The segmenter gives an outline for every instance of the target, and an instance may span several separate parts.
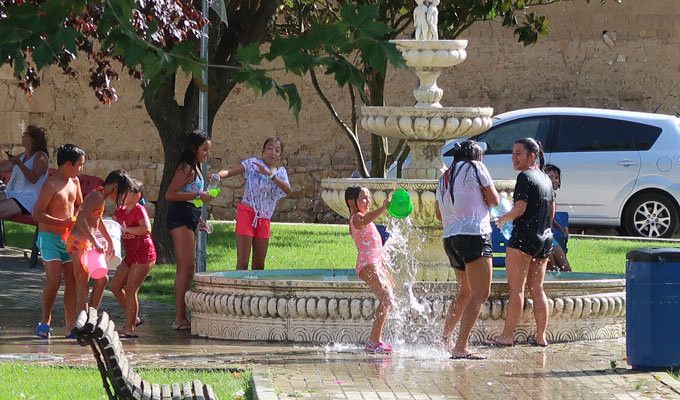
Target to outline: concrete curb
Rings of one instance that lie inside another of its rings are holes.
[[[278,400],[279,398],[275,391],[273,387],[273,383],[269,376],[269,372],[260,370],[265,368],[259,368],[255,367],[252,371],[251,382],[253,389],[253,400]]]
[[[579,234],[570,234],[569,237],[589,239],[619,240],[633,241],[644,242],[657,242],[676,243],[680,243],[680,239],[676,238],[653,238],[639,237],[621,236],[601,235]]]
[[[657,379],[672,390],[679,394],[680,394],[680,381],[679,381],[671,376],[670,374],[666,372],[661,372],[663,373],[654,374]]]

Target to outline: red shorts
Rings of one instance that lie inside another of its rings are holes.
[[[236,235],[246,236],[263,239],[269,239],[271,234],[270,225],[270,219],[259,218],[257,222],[257,226],[253,228],[253,221],[255,218],[255,210],[248,205],[241,203],[237,205],[236,226]]]
[[[125,250],[125,256],[123,261],[126,265],[131,266],[135,264],[155,264],[157,256],[153,241],[150,236],[142,237],[125,233],[122,236],[123,242],[123,246]]]

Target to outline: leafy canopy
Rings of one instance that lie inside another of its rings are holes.
[[[21,87],[29,94],[40,84],[37,72],[49,65],[58,65],[67,74],[73,76],[77,74],[71,65],[78,53],[84,53],[90,62],[90,85],[101,102],[107,104],[117,100],[117,93],[111,82],[119,77],[112,67],[112,62],[116,61],[126,67],[130,75],[143,80],[147,92],[153,91],[162,81],[179,69],[193,74],[201,70],[194,53],[195,41],[200,38],[202,26],[209,22],[190,3],[186,4],[178,0],[107,0],[97,1],[75,0],[0,0],[0,63],[10,63],[14,68],[14,73],[21,81]]]

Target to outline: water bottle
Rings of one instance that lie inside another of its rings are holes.
[[[500,197],[499,204],[496,206],[490,209],[490,214],[494,220],[503,215],[509,212],[512,208],[512,203],[509,198],[507,192],[501,192]],[[506,222],[500,229],[501,233],[506,240],[509,240],[512,232],[513,227],[512,222]]]
[[[210,175],[209,182],[207,190],[208,194],[212,197],[215,198],[220,194],[221,190],[219,186],[220,178],[219,174],[215,173]]]

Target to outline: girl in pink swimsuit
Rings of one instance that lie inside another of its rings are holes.
[[[381,340],[382,332],[389,312],[393,305],[394,279],[384,263],[381,237],[373,221],[383,213],[390,201],[391,195],[386,199],[381,207],[373,211],[369,211],[371,200],[370,192],[366,188],[358,187],[351,187],[345,190],[345,201],[350,211],[349,228],[358,250],[356,268],[357,276],[365,282],[379,301],[379,305],[375,311],[373,324],[369,339],[365,347],[367,352],[388,354],[392,352],[392,346]]]

